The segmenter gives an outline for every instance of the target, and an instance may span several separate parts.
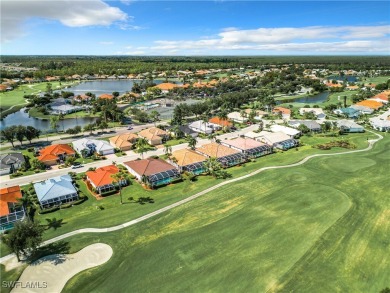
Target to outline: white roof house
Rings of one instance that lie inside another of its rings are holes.
[[[261,131],[258,135],[256,139],[256,140],[281,149],[287,149],[298,145],[298,141],[294,139],[293,139],[288,135],[282,132],[275,132]]]
[[[114,147],[109,144],[109,142],[101,140],[97,140],[91,139],[83,138],[72,142],[72,144],[74,149],[81,155],[83,150],[87,150],[89,155],[90,155],[96,152],[97,153],[101,155],[104,155],[113,154],[115,151]]]
[[[337,126],[345,132],[353,133],[357,133],[364,132],[364,127],[356,123],[352,120],[340,119],[342,120],[337,120]]]
[[[251,131],[244,134],[245,137],[257,140],[257,137],[258,139],[261,135],[260,133]]]
[[[270,126],[270,130],[273,132],[282,132],[287,135],[291,138],[295,137],[300,135],[302,133],[298,130],[293,128],[280,125],[275,124]]]
[[[221,126],[213,123],[205,122],[201,120],[200,120],[192,122],[188,126],[189,128],[194,131],[200,133],[210,134],[217,130],[221,129]]]
[[[385,119],[382,117],[374,117],[369,119],[371,126],[375,129],[381,131],[386,131],[390,129],[390,120],[386,119]]]
[[[239,112],[232,112],[228,114],[227,117],[232,120],[239,123],[244,123],[248,120],[247,118],[242,116]]]
[[[368,107],[359,105],[351,105],[350,108],[354,109],[364,114],[371,114],[375,111],[374,110]]]
[[[317,119],[324,119],[326,118],[326,114],[324,112],[322,108],[300,108],[299,112],[302,116],[305,113],[310,113],[310,112],[316,115]]]

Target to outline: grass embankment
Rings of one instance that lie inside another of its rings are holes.
[[[0,93],[1,108],[0,119],[7,115],[17,111],[25,106],[26,102],[23,95],[37,94],[46,90],[47,82],[42,83],[30,84],[26,84],[22,85],[11,91],[5,92]],[[61,87],[59,82],[50,82],[54,91],[60,87],[61,88],[71,85],[75,83],[69,82],[61,82]]]
[[[389,214],[390,198],[386,196],[390,183],[386,178],[389,162],[390,135],[385,134],[385,139],[379,142],[372,151],[332,157],[315,158],[298,167],[267,171],[216,190],[194,201],[131,227],[116,232],[100,234],[84,234],[68,239],[73,253],[90,244],[98,242],[108,243],[115,253],[109,262],[99,267],[84,272],[71,279],[63,292],[119,292],[202,292],[206,291],[223,292],[292,292],[378,292],[388,285],[388,273],[390,269],[388,249],[390,228]],[[293,151],[276,154],[274,158],[292,158]],[[17,276],[14,270],[3,274],[4,280]]]
[[[76,112],[64,115],[64,119],[79,118],[90,117],[95,118],[93,117],[98,117],[100,116],[100,112],[98,112],[94,114],[90,112],[82,111],[78,111],[80,112]],[[29,116],[36,118],[45,119],[49,120],[51,116],[54,116],[51,114],[43,114],[43,113],[38,111],[35,107],[34,107],[29,110]]]

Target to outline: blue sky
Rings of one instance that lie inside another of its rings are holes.
[[[23,55],[291,55],[340,55],[344,54],[367,55],[390,55],[390,1],[325,1],[183,1],[113,1],[91,0],[78,1],[50,0],[1,0],[1,54],[8,55],[18,54]]]

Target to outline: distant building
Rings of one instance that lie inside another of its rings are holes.
[[[304,115],[306,113],[313,113],[317,118],[318,119],[324,119],[326,118],[326,114],[324,112],[322,108],[300,108],[299,112],[300,112],[301,115]]]
[[[291,120],[287,123],[292,127],[297,128],[301,125],[305,125],[310,131],[315,132],[320,132],[321,130],[321,125],[315,121],[311,120]]]
[[[356,119],[357,118],[361,115],[360,111],[355,109],[351,107],[346,107],[348,108],[342,108],[334,110],[333,113],[334,113],[338,115],[344,115],[348,117],[348,118],[352,118]]]
[[[291,114],[291,110],[287,108],[281,107],[275,107],[272,111],[273,114],[276,115],[281,115],[282,117],[282,119],[288,119],[286,120],[290,119]]]
[[[364,127],[356,123],[352,120],[337,120],[337,125],[343,132],[352,133],[360,133],[365,132]]]
[[[232,112],[227,115],[229,119],[235,121],[233,122],[241,123],[245,123],[249,120],[248,119],[247,117],[243,117],[240,112]]]
[[[89,156],[95,153],[99,154],[100,155],[107,155],[116,153],[114,147],[110,145],[107,141],[83,138],[78,140],[72,142],[72,144],[74,149],[82,156],[84,151],[88,157]]]

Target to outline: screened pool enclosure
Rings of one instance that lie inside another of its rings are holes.
[[[147,176],[147,182],[149,186],[154,187],[170,184],[172,182],[181,178],[180,174],[176,169],[172,169],[172,170],[163,171],[149,176]]]

